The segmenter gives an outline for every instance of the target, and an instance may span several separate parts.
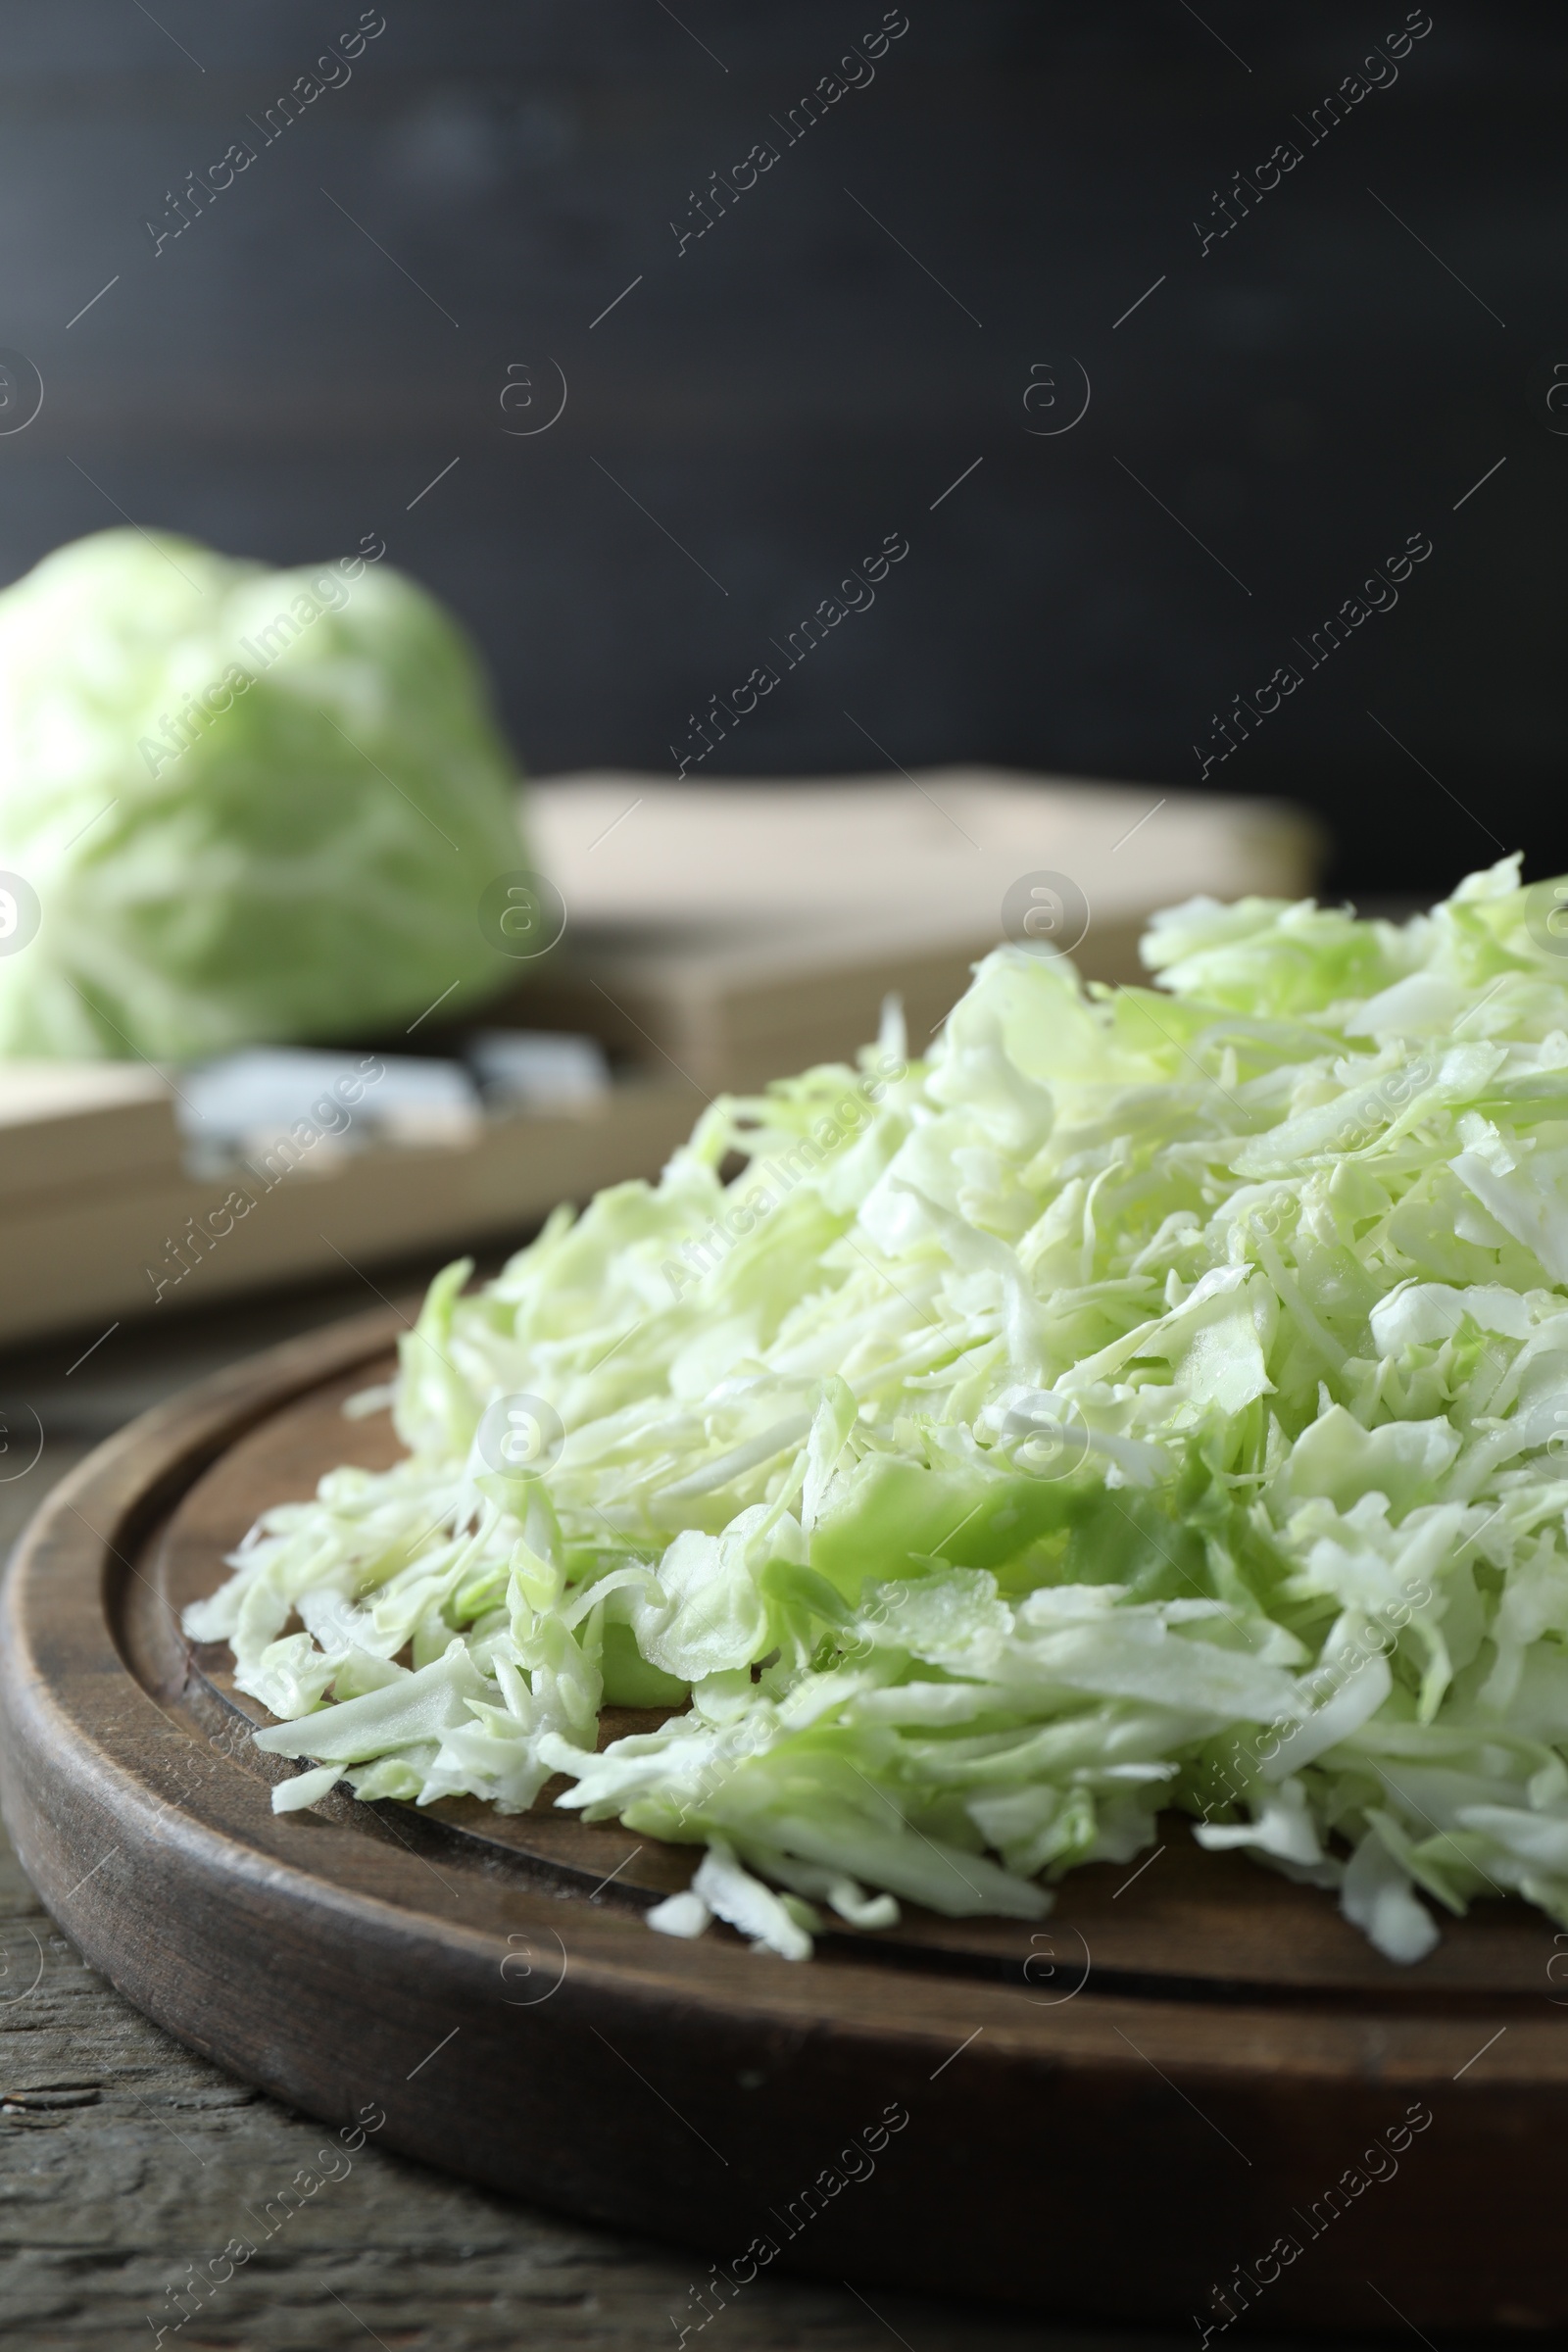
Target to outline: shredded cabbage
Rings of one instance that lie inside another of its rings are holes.
[[[550,1221],[487,1287],[466,1296],[466,1263],[440,1276],[403,1351],[394,1414],[409,1454],[384,1475],[347,1467],[263,1516],[187,1630],[233,1645],[238,1683],[281,1720],[258,1740],[372,1799],[473,1795],[517,1812],[564,1773],[563,1805],[709,1849],[690,1894],[659,1906],[654,1925],[690,1936],[717,1915],[783,1957],[804,1956],[824,1917],[886,1927],[902,1902],[1036,1920],[1063,1872],[1088,1861],[1131,1862],[1171,1806],[1197,1819],[1196,1838],[1324,1887],[1390,1959],[1417,1961],[1473,1897],[1513,1891],[1568,1926],[1568,974],[1508,859],[1403,927],[1303,903],[1196,901],[1156,918],[1144,952],[1164,990],[1084,988],[1067,961],[1007,946],[985,958],[926,1060],[908,1063],[894,1012],[875,1051],[711,1106],[657,1184],[625,1183]],[[487,1406],[518,1396],[561,1436],[518,1466],[480,1432]],[[594,1752],[601,1705],[682,1706],[683,1712]]]

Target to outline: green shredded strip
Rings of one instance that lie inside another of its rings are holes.
[[[806,1957],[825,1917],[875,1930],[908,1900],[947,1913],[1042,1917],[1060,1874],[1085,1861],[1132,1862],[1172,1806],[1197,1820],[1196,1837],[1325,1888],[1391,1960],[1418,1961],[1473,1897],[1513,1890],[1568,1926],[1568,963],[1512,859],[1402,927],[1302,903],[1196,901],[1156,918],[1143,952],[1161,988],[1085,991],[1068,962],[1009,946],[985,958],[926,1062],[906,1061],[896,1013],[863,1055],[712,1106],[662,1176],[558,1213],[492,1284],[466,1296],[466,1263],[440,1276],[403,1351],[393,1409],[408,1456],[382,1475],[346,1467],[263,1516],[186,1630],[232,1645],[240,1685],[279,1718],[258,1744],[314,1763],[309,1803],[336,1773],[364,1799],[475,1796],[517,1812],[564,1773],[563,1804],[708,1849],[691,1888],[651,1915],[666,1934],[695,1935],[715,1915],[783,1957]],[[603,1703],[682,1711],[594,1752]]]

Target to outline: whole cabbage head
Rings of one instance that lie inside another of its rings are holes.
[[[477,656],[434,598],[370,554],[287,572],[224,557],[184,539],[130,529],[102,532],[57,550],[0,598],[0,1056],[190,1058],[251,1043],[364,1035],[417,1014],[446,991],[449,1013],[518,977],[479,929],[477,905],[488,883],[523,866],[513,760],[495,727]]]

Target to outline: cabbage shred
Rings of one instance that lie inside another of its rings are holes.
[[[985,958],[925,1062],[908,1062],[892,1013],[876,1050],[710,1107],[656,1185],[625,1183],[552,1220],[490,1285],[465,1295],[466,1262],[440,1276],[402,1349],[393,1412],[409,1454],[384,1475],[347,1467],[262,1517],[187,1631],[232,1643],[239,1685],[281,1720],[258,1743],[319,1768],[278,1791],[308,1802],[341,1778],[364,1799],[475,1796],[518,1812],[563,1773],[562,1804],[707,1849],[692,1889],[652,1914],[672,1935],[723,1917],[764,1948],[804,1958],[826,1911],[860,1929],[889,1926],[905,1899],[947,1913],[1041,1917],[1066,1870],[1139,1855],[1166,1807],[1194,1817],[1197,1837],[1324,1887],[1391,1960],[1417,1961],[1474,1897],[1517,1892],[1568,1927],[1568,968],[1519,888],[1516,858],[1471,878],[1432,912],[1400,927],[1305,903],[1197,901],[1156,917],[1143,953],[1163,988],[1084,989],[1069,963],[1007,946]],[[546,1400],[565,1437],[534,1471],[491,1467],[475,1438],[486,1405],[516,1394]],[[594,1752],[606,1701],[684,1710]]]

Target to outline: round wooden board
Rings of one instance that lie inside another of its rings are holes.
[[[1201,1854],[1174,1818],[1153,1860],[1073,1875],[1044,1929],[910,1914],[898,1932],[826,1935],[809,1965],[759,1956],[723,1928],[691,1944],[650,1934],[642,1913],[689,1876],[694,1854],[551,1809],[508,1821],[475,1804],[364,1806],[341,1794],[312,1813],[271,1813],[272,1761],[255,1752],[220,1649],[190,1649],[177,1611],[222,1578],[222,1559],[263,1505],[306,1494],[340,1460],[384,1466],[396,1450],[386,1418],[346,1422],[341,1399],[382,1373],[398,1324],[379,1313],[272,1350],[142,1418],[93,1454],[51,1495],[12,1564],[0,1632],[0,1776],[6,1821],[27,1872],[62,1928],[129,1999],[199,2050],[333,2126],[379,2106],[383,2144],[572,2213],[692,2244],[711,2289],[690,2326],[767,2267],[1216,2329],[1250,2303],[1258,2328],[1541,2326],[1568,2321],[1560,2230],[1568,2117],[1568,1941],[1523,1905],[1481,1904],[1417,1970],[1384,1963],[1318,1894],[1232,1856]]]

